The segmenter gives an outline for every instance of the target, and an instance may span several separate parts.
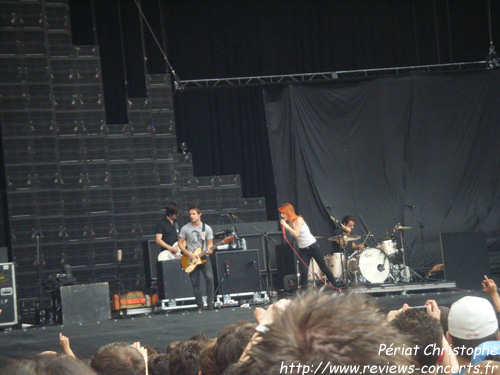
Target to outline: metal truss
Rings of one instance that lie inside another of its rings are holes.
[[[425,65],[374,69],[353,70],[311,73],[279,75],[258,76],[223,78],[188,80],[179,80],[181,89],[188,88],[212,87],[221,86],[239,86],[254,85],[281,84],[316,81],[352,80],[367,79],[371,79],[390,76],[407,75],[413,73],[428,73],[433,72],[450,73],[488,69],[487,61],[477,61],[475,62],[468,62],[444,64]]]

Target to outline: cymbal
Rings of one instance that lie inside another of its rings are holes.
[[[344,235],[342,236],[333,236],[327,239],[330,241],[337,242],[339,242],[339,237],[340,237],[340,241],[345,242],[355,241],[360,239],[361,237],[357,235]]]
[[[413,229],[413,227],[395,226],[397,227],[393,228],[393,230],[406,230]]]
[[[315,239],[326,239],[329,237],[321,236],[314,236]]]
[[[384,238],[380,238],[377,240],[382,242],[383,241],[387,241],[392,239],[389,237],[382,237]]]

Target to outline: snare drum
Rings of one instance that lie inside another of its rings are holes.
[[[386,255],[390,256],[398,252],[396,241],[391,240],[387,240],[378,244],[377,248],[383,251]]]

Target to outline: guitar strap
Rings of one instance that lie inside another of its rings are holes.
[[[178,236],[180,232],[178,222],[179,221],[175,220],[174,223],[175,228],[177,236]]]
[[[206,233],[205,231],[206,229],[204,221],[202,224],[202,231],[201,235],[202,245],[202,251],[204,251],[206,250],[205,241],[206,237]]]

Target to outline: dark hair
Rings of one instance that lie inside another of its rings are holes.
[[[355,222],[355,218],[352,216],[349,215],[345,216],[342,220],[342,224],[346,225],[347,224],[351,221]]]
[[[472,339],[470,340],[458,338],[450,334],[452,341],[452,346],[456,348],[460,347],[460,348],[464,347],[466,349],[458,351],[458,355],[462,357],[467,359],[471,359],[472,355],[466,355],[467,351],[472,352],[472,350],[467,349],[473,349],[482,343],[488,341],[498,341],[498,330],[492,334],[480,339]],[[465,355],[460,355],[463,353]]]
[[[201,350],[198,362],[199,362],[200,370],[203,375],[215,375],[217,372],[214,359],[214,355],[215,343],[216,339],[210,339],[209,343]]]
[[[424,355],[425,348],[432,347],[442,348],[443,332],[441,326],[440,321],[421,310],[411,309],[397,315],[395,319],[390,323],[400,331],[410,335],[419,349],[413,352],[416,357],[416,359],[421,366],[427,365],[429,366],[437,364],[440,354],[438,351],[433,351],[428,355]]]
[[[146,368],[144,358],[140,352],[129,344],[124,342],[117,342],[108,344],[98,349],[91,361],[91,366],[99,375],[144,375]]]
[[[440,317],[440,321],[443,332],[446,333],[448,330],[448,316],[450,311],[450,307],[444,306],[439,306],[439,308],[441,312]]]
[[[207,342],[212,340],[212,338],[205,333],[201,332],[203,333],[199,333],[195,334],[188,339],[190,340],[203,342]]]
[[[334,365],[410,365],[414,363],[413,358],[406,356],[401,349],[406,348],[411,344],[410,340],[387,322],[374,303],[365,296],[353,292],[345,294],[334,294],[321,289],[301,293],[281,312],[274,310],[274,322],[268,326],[269,332],[260,335],[260,340],[255,343],[248,352],[249,359],[242,364],[241,374],[278,374],[283,364],[301,363],[303,365],[316,365],[322,361]],[[379,353],[382,344],[394,349],[389,355],[386,351]]]
[[[0,374],[5,375],[95,375],[96,372],[83,362],[68,355],[52,354],[39,354],[39,355],[29,358],[22,359],[14,362],[5,367],[0,370]]]
[[[165,211],[166,216],[173,216],[171,215],[179,214],[179,208],[177,204],[173,202],[171,202],[167,204]]]
[[[201,342],[191,340],[182,343],[174,348],[170,354],[169,363],[169,370],[171,374],[180,375],[188,375],[197,374],[200,370],[199,361],[200,353],[204,346]]]
[[[169,354],[153,354],[150,358],[148,355],[148,371],[149,375],[169,375]]]
[[[238,361],[255,332],[256,324],[241,322],[239,323],[231,324],[223,329],[219,334],[215,345],[214,358],[217,371],[216,374],[220,374],[230,365]]]
[[[200,206],[196,205],[193,205],[188,208],[188,212],[192,210],[196,210],[199,214],[202,213],[202,208],[201,210]]]

